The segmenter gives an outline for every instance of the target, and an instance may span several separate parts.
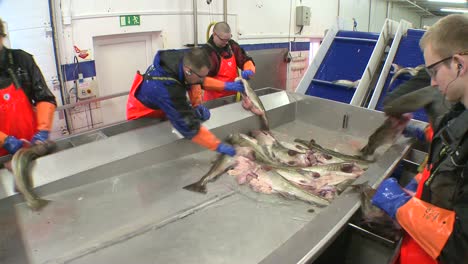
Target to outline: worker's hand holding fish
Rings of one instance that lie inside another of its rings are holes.
[[[254,73],[252,70],[245,70],[241,72],[241,75],[243,79],[250,80],[251,77],[253,77]]]
[[[250,86],[247,80],[240,78],[236,78],[236,81],[240,80],[243,84],[243,87],[245,87],[245,91],[241,94],[243,95],[242,104],[243,108],[250,111],[256,115],[260,116],[262,124],[262,129],[265,130],[269,130],[269,125],[265,109],[261,101],[254,91]]]
[[[39,142],[44,142],[49,139],[50,132],[46,130],[40,130],[34,135],[31,141],[32,144],[41,143]]]
[[[245,88],[244,89],[244,84],[240,81],[236,81],[232,82],[225,82],[224,90],[226,91],[239,92],[244,92]]]
[[[197,116],[201,121],[205,121],[209,119],[211,115],[209,109],[203,105],[200,105],[194,108],[194,109]]]
[[[225,155],[231,156],[231,157],[236,155],[236,151],[233,146],[224,143],[220,143],[216,149],[217,152],[223,154],[227,154]]]
[[[12,154],[16,153],[19,149],[23,147],[23,141],[13,136],[7,136],[3,144],[3,148],[4,148],[11,154]]]
[[[406,203],[412,198],[408,193],[404,191],[395,178],[388,178],[381,183],[372,199],[372,203],[383,210],[394,219],[395,219],[398,209]]]

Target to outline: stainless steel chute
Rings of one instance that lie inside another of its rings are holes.
[[[291,201],[275,196],[255,193],[245,186],[239,186],[228,174],[208,186],[208,194],[203,195],[183,190],[182,187],[199,179],[208,169],[215,154],[181,138],[167,122],[159,122],[111,135],[101,136],[95,141],[70,147],[36,161],[32,171],[37,193],[52,202],[40,212],[31,212],[17,195],[7,195],[0,202],[0,226],[3,236],[0,247],[0,258],[10,263],[19,263],[26,258],[31,263],[228,263],[303,263],[315,259],[345,225],[359,207],[358,195],[348,191],[339,196],[327,208],[314,208],[300,201]],[[383,113],[318,98],[289,93],[269,88],[274,92],[260,97],[265,105],[273,132],[283,138],[313,138],[322,145],[345,152],[350,152],[365,144],[366,139],[385,118]],[[211,109],[211,119],[204,124],[222,139],[233,132],[247,132],[260,127],[258,117],[242,109],[241,103],[232,103]],[[378,150],[379,158],[358,181],[376,184],[389,175],[410,149],[410,141],[400,138],[393,146]]]

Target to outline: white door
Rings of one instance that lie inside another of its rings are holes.
[[[152,42],[155,33],[139,33],[137,34],[130,34],[95,37],[93,40],[95,54],[96,74],[98,82],[98,96],[100,97],[129,91],[137,70],[144,72],[149,65],[151,64],[156,51]],[[126,120],[126,104],[128,96],[118,97],[100,102],[103,124],[106,125]]]

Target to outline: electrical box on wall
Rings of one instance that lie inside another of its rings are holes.
[[[310,24],[310,7],[304,6],[297,6],[296,9],[296,25],[299,26],[309,26]]]
[[[86,78],[77,80],[77,93],[78,99],[82,100],[84,99],[88,99],[96,96],[97,88],[97,80],[93,77],[91,78]]]

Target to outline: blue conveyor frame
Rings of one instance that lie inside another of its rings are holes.
[[[390,92],[411,78],[411,75],[407,74],[401,75],[390,85],[390,81],[395,73],[394,69],[390,70],[393,63],[405,67],[415,67],[424,64],[423,54],[419,46],[419,42],[425,31],[417,29],[412,29],[411,23],[401,20],[397,33],[391,46],[390,51],[379,79],[372,97],[367,108],[381,111],[383,108],[383,98]],[[423,109],[420,109],[413,113],[413,118],[422,121],[427,122],[428,118]]]

